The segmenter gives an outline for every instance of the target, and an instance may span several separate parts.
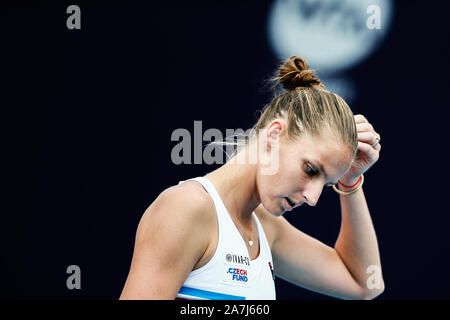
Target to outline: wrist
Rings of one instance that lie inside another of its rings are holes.
[[[347,191],[353,189],[360,183],[362,178],[362,174],[355,177],[344,177],[339,180],[338,181],[337,185],[341,191],[342,190]]]
[[[333,189],[338,193],[345,196],[352,194],[358,191],[362,186],[364,182],[364,177],[362,173],[359,178],[351,185],[347,185],[339,180],[337,188],[336,185],[333,185]]]

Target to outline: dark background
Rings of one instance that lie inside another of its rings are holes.
[[[52,2],[18,2],[2,9],[0,22],[2,65],[1,115],[2,153],[1,162],[0,297],[11,299],[118,299],[129,270],[137,225],[142,214],[161,191],[181,180],[206,174],[218,165],[173,165],[169,152],[176,143],[169,139],[177,127],[193,131],[194,120],[202,121],[203,129],[250,128],[257,119],[257,110],[270,101],[271,93],[263,88],[263,80],[275,70],[277,59],[267,43],[266,22],[270,1],[234,1],[156,2],[114,1],[102,3],[56,1]],[[386,290],[378,299],[423,299],[450,298],[450,219],[446,204],[448,189],[449,70],[450,4],[446,1],[395,1],[394,17],[389,34],[377,51],[359,65],[346,71],[357,83],[358,93],[351,106],[354,113],[363,113],[382,136],[381,158],[365,175],[364,190],[378,238]],[[301,230],[332,246],[337,238],[340,222],[339,197],[333,190],[327,188],[316,207],[303,206],[284,216]],[[277,299],[334,299],[292,285],[277,278]],[[66,268],[73,264],[81,267],[82,290],[68,290]],[[81,30],[68,30],[66,9],[72,3],[81,7]]]

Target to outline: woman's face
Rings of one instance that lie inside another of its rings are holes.
[[[311,206],[315,206],[320,196],[324,186],[330,186],[336,183],[351,167],[351,157],[350,150],[330,134],[326,133],[316,137],[306,133],[294,140],[287,140],[286,122],[282,120],[274,120],[267,130],[267,140],[266,145],[272,143],[270,149],[275,151],[274,144],[278,144],[278,168],[273,174],[266,174],[258,166],[257,184],[261,202],[267,211],[276,216],[282,215],[285,211],[289,211],[305,202]],[[290,205],[288,199],[294,201],[294,206]],[[274,141],[278,138],[278,143]]]

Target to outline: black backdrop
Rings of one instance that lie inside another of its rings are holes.
[[[1,160],[1,298],[26,299],[115,299],[119,297],[129,269],[137,224],[143,212],[162,190],[187,178],[206,174],[218,165],[173,165],[170,152],[175,144],[169,137],[176,128],[185,128],[193,133],[194,120],[202,121],[203,129],[250,128],[257,119],[256,111],[270,100],[270,92],[262,89],[263,81],[274,69],[277,59],[268,45],[265,25],[270,1],[201,1],[176,3],[123,1],[98,3],[54,1],[21,3],[4,7],[1,18],[2,85],[1,104],[2,155]],[[449,100],[449,4],[445,1],[396,1],[393,23],[387,38],[371,57],[347,72],[357,83],[358,93],[351,106],[354,113],[363,113],[382,136],[381,159],[365,174],[365,192],[379,241],[386,291],[376,299],[407,299],[450,298],[450,217],[446,208]],[[338,194],[327,188],[315,207],[304,206],[284,216],[300,229],[332,246],[339,232],[340,212]],[[332,299],[276,279],[277,297],[281,299]],[[69,4],[78,4],[82,11],[82,30],[68,30],[66,9]],[[81,267],[81,290],[68,290],[66,268],[74,264]]]

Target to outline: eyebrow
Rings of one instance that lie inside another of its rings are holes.
[[[318,167],[320,171],[324,174],[326,180],[327,178],[328,180],[328,175],[326,171],[324,170],[323,165],[319,162],[314,162],[310,161],[314,166]],[[335,185],[337,182],[337,181],[335,182],[329,182],[326,184],[331,184]]]

